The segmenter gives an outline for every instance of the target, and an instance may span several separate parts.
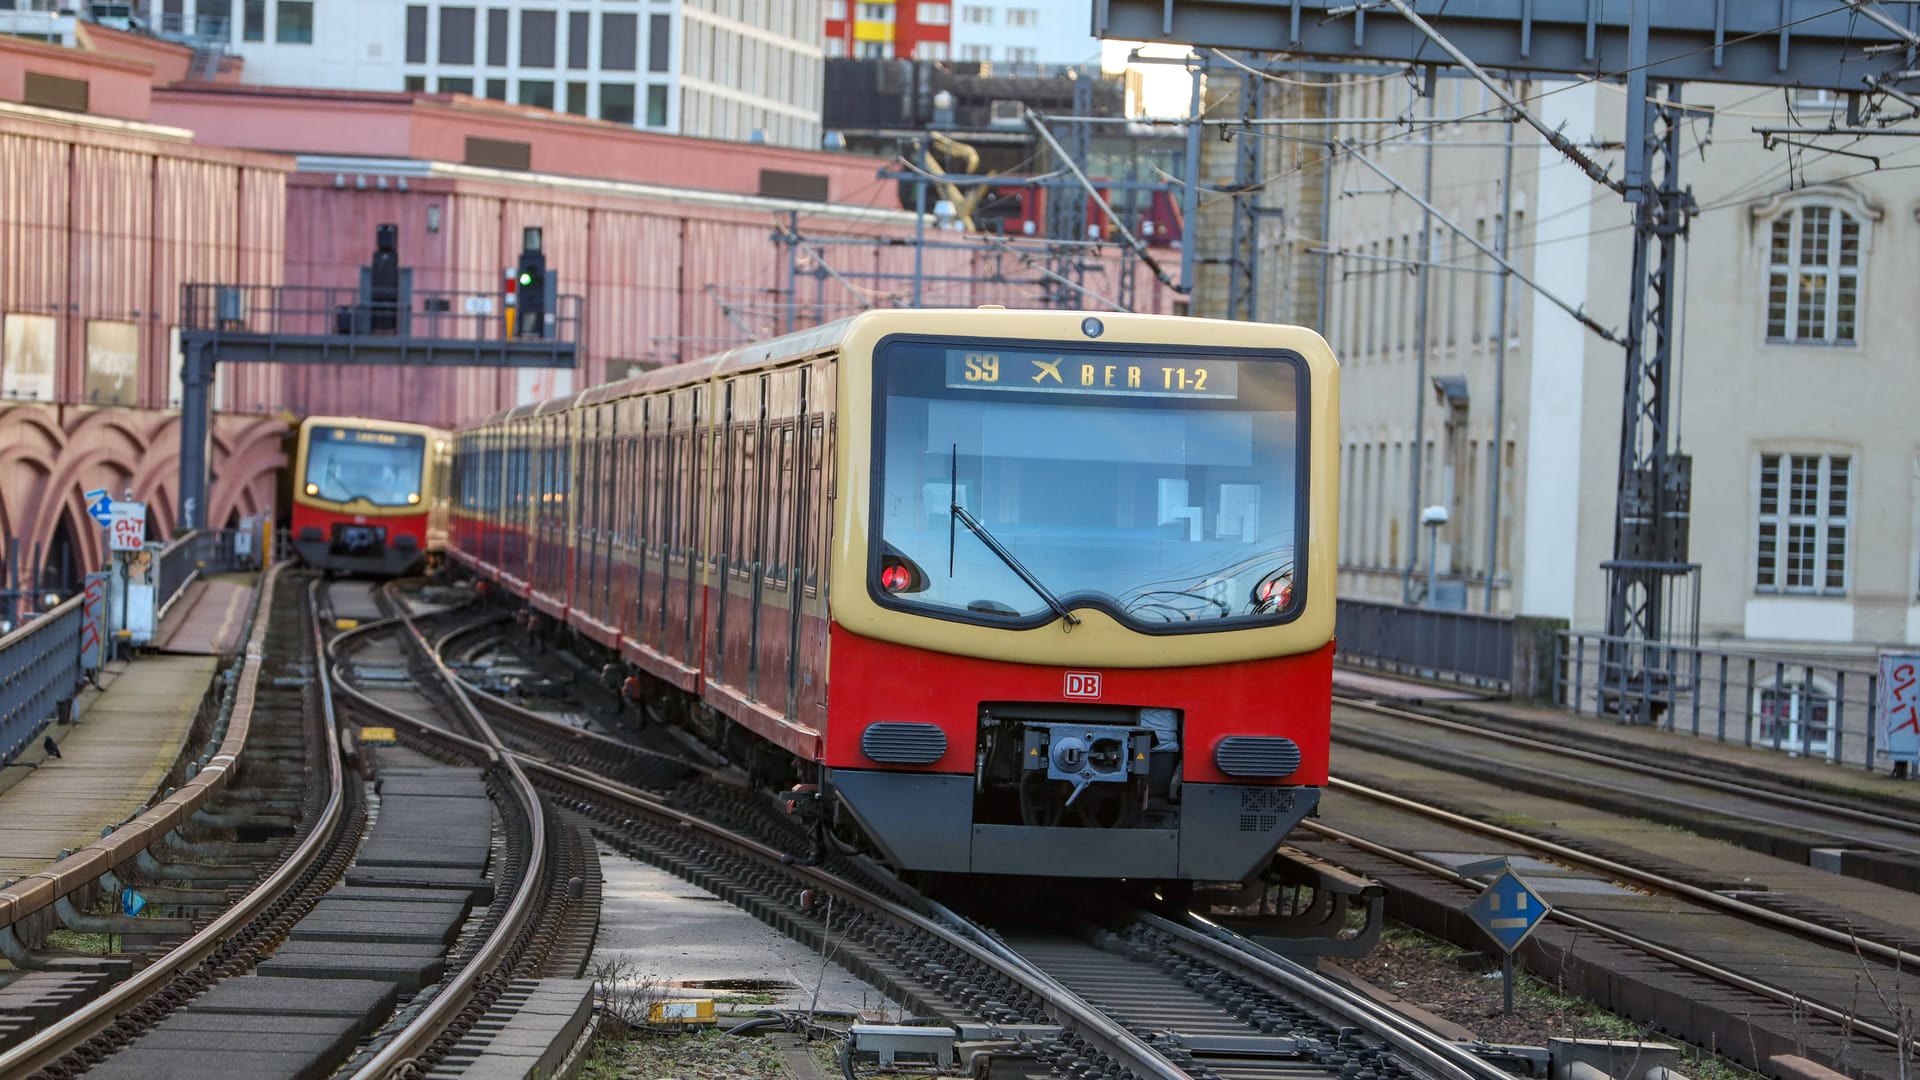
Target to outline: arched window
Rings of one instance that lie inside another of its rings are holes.
[[[1767,223],[1768,257],[1767,341],[1780,343],[1852,345],[1857,343],[1860,282],[1866,247],[1866,222],[1862,215],[1829,202],[1806,202],[1780,212]]]
[[[1810,677],[1804,670],[1789,668],[1783,673],[1759,683],[1753,690],[1753,740],[1756,745],[1774,746],[1794,754],[1804,751],[1813,756],[1831,757],[1832,751],[1831,721],[1834,703],[1833,686],[1824,680]]]

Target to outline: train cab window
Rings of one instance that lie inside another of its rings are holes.
[[[374,506],[407,506],[421,503],[426,438],[420,435],[367,429],[323,428],[314,433],[309,448],[306,473],[301,481],[308,496],[344,503],[362,500]]]
[[[881,604],[952,620],[1038,626],[1078,607],[1099,609],[1147,632],[1184,632],[1290,618],[1296,613],[1296,531],[1304,519],[1305,364],[1288,354],[1214,351],[1150,352],[1133,347],[1063,351],[986,344],[895,339],[876,356],[873,527],[869,590]]]

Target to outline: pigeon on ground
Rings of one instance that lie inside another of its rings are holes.
[[[50,735],[43,738],[43,748],[50,758],[58,759],[64,757],[57,744]]]

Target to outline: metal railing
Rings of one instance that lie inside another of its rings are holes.
[[[10,764],[27,749],[55,717],[62,701],[71,699],[84,678],[81,662],[81,642],[83,626],[82,597],[77,594],[0,638],[0,765]]]
[[[1343,598],[1337,601],[1336,634],[1338,661],[1427,678],[1436,678],[1486,688],[1510,689],[1512,684],[1514,622],[1510,617]]]
[[[236,529],[216,529],[212,530],[192,530],[182,534],[162,547],[157,558],[157,584],[155,626],[164,618],[171,605],[197,576],[257,568],[252,559],[242,560],[236,553]]]
[[[1554,700],[1562,707],[1597,716],[1640,715],[1663,729],[1841,763],[1854,763],[1873,770],[1877,754],[1877,669],[1844,659],[1785,653],[1764,654],[1634,641],[1592,633],[1562,632],[1557,635]]]
[[[572,344],[580,341],[582,298],[572,294],[559,294],[540,334],[530,333],[523,320],[507,338],[504,298],[495,292],[428,291],[404,288],[391,298],[366,302],[359,287],[188,284],[183,287],[181,322],[183,330],[212,331],[230,337],[292,337],[346,339],[397,338],[511,344],[519,348]]]

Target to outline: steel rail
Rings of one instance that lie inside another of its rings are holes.
[[[198,933],[108,992],[0,1056],[0,1076],[25,1076],[50,1065],[113,1023],[121,1011],[143,1000],[165,982],[191,969],[282,895],[298,875],[307,870],[322,847],[331,840],[344,814],[344,773],[336,747],[336,722],[330,697],[323,692],[322,705],[327,732],[325,741],[330,793],[314,827],[272,874]],[[247,646],[234,704],[234,718],[251,720],[264,654],[264,640],[271,617],[273,587],[285,563],[273,565],[261,583],[262,599]],[[313,622],[315,661],[321,661],[316,582],[309,589],[309,615]],[[201,772],[230,769],[238,755],[224,750]],[[237,724],[243,741],[247,724]]]
[[[1135,1070],[1138,1076],[1160,1080],[1190,1080],[1189,1075],[1149,1045],[1031,963],[1000,949],[984,947],[971,936],[821,869],[790,862],[785,853],[697,817],[683,813],[639,791],[574,768],[515,753],[535,771],[706,836],[770,862],[875,912],[934,936],[1034,993],[1061,1018],[1078,1026],[1078,1033],[1107,1056]]]
[[[1767,998],[1776,1003],[1807,1012],[1850,1031],[1862,1033],[1880,1042],[1900,1049],[1903,1041],[1899,1033],[1810,1000],[1803,996],[1639,936],[1557,908],[1549,908],[1547,919],[1600,936],[1729,986]],[[1446,866],[1319,823],[1305,822],[1302,826],[1318,834],[1444,880],[1483,891],[1488,887]]]
[[[1333,695],[1333,703],[1352,708],[1410,720],[1507,744],[1598,764],[1602,764],[1661,779],[1684,778],[1686,783],[1772,803],[1806,810],[1807,804],[1788,794],[1764,788],[1756,789],[1691,771],[1664,768],[1601,752],[1565,747],[1528,736],[1499,731],[1460,721],[1412,711],[1365,700]],[[1920,820],[1897,817],[1888,818],[1851,807],[1815,802],[1814,807],[1820,814],[1920,835]],[[1811,832],[1822,831],[1793,826]],[[1842,837],[1846,834],[1822,833]]]
[[[470,1003],[482,978],[492,974],[537,907],[537,896],[546,866],[546,824],[542,799],[529,778],[464,692],[460,682],[438,657],[388,585],[389,598],[400,605],[400,613],[381,624],[398,623],[435,668],[435,672],[482,737],[490,761],[500,764],[528,818],[529,850],[518,889],[491,936],[454,978],[441,984],[433,1000],[354,1075],[355,1080],[368,1080],[395,1075],[444,1032],[450,1020]]]
[[[1618,879],[1622,879],[1829,944],[1866,953],[1904,969],[1920,968],[1920,955],[1804,920],[1652,872],[1536,837],[1342,779],[1330,778],[1327,786],[1462,829],[1528,848],[1566,863],[1591,868]],[[1308,821],[1305,826],[1318,832],[1324,827]]]
[[[1336,984],[1321,975],[1195,913],[1185,913],[1189,926],[1143,911],[1135,916],[1138,921],[1177,937],[1193,947],[1208,952],[1222,965],[1235,965],[1362,1026],[1411,1059],[1440,1076],[1464,1080],[1512,1080],[1511,1074],[1354,990]]]
[[[1853,847],[1920,856],[1920,848],[1820,828],[1812,825],[1773,819],[1755,819],[1826,840],[1841,842]],[[1588,781],[1589,785],[1614,791],[1638,800],[1708,813],[1729,814],[1728,810],[1694,800],[1618,786],[1609,786],[1603,781]],[[1607,765],[1664,779],[1671,779],[1655,767],[1615,761],[1587,751],[1567,750],[1563,756]],[[1405,737],[1377,731],[1368,731],[1371,739],[1402,744],[1428,755],[1437,752],[1435,748]],[[1545,769],[1513,762],[1502,762],[1500,767],[1508,772],[1564,781],[1564,777]],[[1766,792],[1751,793],[1756,801],[1775,804],[1791,802],[1788,796],[1769,797]],[[1522,741],[1521,748],[1551,753],[1562,753],[1550,744],[1527,745]],[[1499,733],[1483,732],[1466,725],[1459,725],[1477,735],[1483,734],[1495,741],[1507,741]],[[1890,830],[1920,832],[1920,828],[1895,820]],[[1733,785],[1727,785],[1725,790],[1746,798],[1750,793]],[[1348,741],[1365,748],[1369,739],[1355,738]],[[1812,813],[1826,813],[1826,808],[1803,807]],[[1432,766],[1431,757],[1412,759]],[[1468,754],[1454,753],[1459,758]]]

